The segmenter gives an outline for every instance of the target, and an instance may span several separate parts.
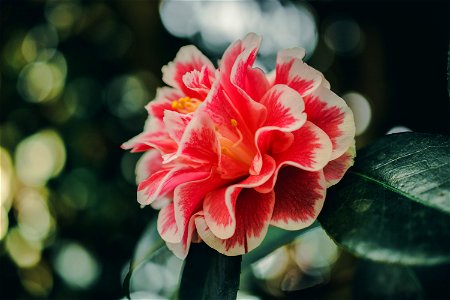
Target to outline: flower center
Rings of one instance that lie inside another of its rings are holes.
[[[173,109],[181,113],[189,113],[194,112],[197,108],[202,102],[201,100],[195,98],[191,98],[186,96],[181,98],[177,100],[174,100],[171,105]]]
[[[236,161],[241,163],[248,169],[252,163],[254,156],[251,151],[248,150],[245,146],[243,142],[243,136],[238,126],[238,122],[234,119],[230,120],[232,126],[236,131],[238,137],[238,141],[232,141],[229,139],[220,135],[219,136],[219,140],[220,142],[222,155],[226,155]]]

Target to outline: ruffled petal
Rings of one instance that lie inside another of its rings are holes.
[[[344,100],[328,89],[321,86],[314,91],[311,95],[304,97],[305,105],[305,111],[308,117],[308,120],[322,129],[329,137],[333,146],[332,160],[339,157],[351,146],[354,141],[355,131],[355,125],[352,111],[347,105]]]
[[[289,148],[282,152],[273,153],[271,154],[277,163],[277,168],[272,177],[267,182],[256,188],[260,192],[267,192],[272,190],[277,180],[279,170],[284,166],[289,165],[308,171],[316,171],[320,170],[330,161],[331,153],[331,142],[326,134],[319,128],[312,123],[308,121],[299,129],[293,132],[294,140]]]
[[[140,183],[138,187],[138,191],[137,195],[138,201],[141,205],[149,205],[157,198],[165,196],[168,193],[172,191],[181,184],[203,178],[208,177],[209,171],[208,172],[196,169],[187,168],[183,166],[178,166],[180,167],[166,168],[161,170],[153,174],[148,178]]]
[[[149,150],[155,148],[159,150],[162,154],[175,152],[177,148],[177,144],[170,137],[165,129],[164,123],[160,119],[149,117],[146,122],[145,127],[143,132],[124,143],[121,146],[122,149],[131,149],[131,152],[140,152]]]
[[[165,110],[163,121],[167,130],[168,134],[176,143],[180,143],[182,136],[185,131],[187,126],[192,119],[194,114],[184,114],[169,110]]]
[[[162,68],[163,77],[163,81],[167,84],[180,90],[186,95],[194,98],[201,99],[199,93],[187,87],[183,80],[185,74],[195,70],[200,71],[205,67],[207,70],[207,74],[211,77],[209,80],[213,80],[215,69],[213,65],[208,58],[201,53],[194,45],[181,47],[173,62],[170,63]]]
[[[164,164],[179,158],[188,159],[192,163],[206,163],[211,166],[218,165],[220,158],[220,145],[216,133],[214,124],[208,115],[201,111],[197,111],[192,119],[186,127],[179,143],[179,146],[176,154],[164,159]]]
[[[329,162],[323,169],[326,181],[327,188],[339,182],[342,178],[348,169],[352,166],[354,162],[354,158],[356,154],[355,147],[353,144],[344,154],[337,158]]]
[[[157,229],[160,235],[166,242],[175,243],[179,243],[182,238],[181,232],[180,232],[176,223],[174,211],[174,205],[175,204],[171,203],[161,209],[158,216],[157,223]]]
[[[167,241],[166,244],[169,249],[180,259],[185,259],[188,253],[192,241],[193,242],[199,242],[199,239],[195,231],[195,220],[201,216],[201,212],[198,212],[191,217],[185,229],[180,242],[175,243]]]
[[[285,84],[298,92],[303,97],[314,91],[321,83],[323,77],[321,73],[308,65],[302,61],[304,54],[304,50],[299,48],[294,48],[281,51],[277,54],[276,75],[274,84]]]
[[[140,183],[154,173],[160,170],[162,166],[162,158],[160,152],[155,149],[151,149],[144,153],[137,162],[135,171],[136,175],[136,183],[138,184]]]
[[[291,146],[285,151],[271,154],[278,164],[285,164],[292,165],[305,170],[312,171],[316,171],[321,169],[330,161],[331,153],[331,142],[327,135],[318,127],[311,122],[307,121],[301,128],[293,132],[294,140]]]
[[[183,75],[182,79],[185,86],[191,90],[196,92],[201,97],[198,99],[204,99],[208,93],[211,88],[212,84],[210,80],[215,74],[210,74],[211,70],[208,66],[203,66],[201,70],[194,70]]]
[[[252,164],[251,174],[259,174],[262,162],[262,155],[271,149],[277,152],[282,151],[278,138],[285,142],[292,138],[292,135],[282,133],[292,132],[298,129],[305,123],[307,115],[304,112],[304,104],[300,95],[295,91],[285,85],[274,85],[262,98],[261,102],[267,109],[267,117],[263,126],[256,131],[255,138],[255,143],[257,146],[257,154]],[[273,142],[273,149],[271,148]]]
[[[220,63],[220,81],[221,85],[232,104],[237,110],[244,115],[248,128],[253,132],[259,127],[264,120],[266,111],[263,105],[259,104],[258,102],[270,86],[263,71],[257,68],[252,67],[256,57],[261,41],[261,37],[250,32],[243,40],[239,40],[234,43],[226,50]]]
[[[240,193],[236,202],[236,228],[233,236],[227,239],[221,239],[214,235],[204,218],[200,216],[194,220],[199,235],[206,244],[223,254],[230,256],[241,255],[249,252],[259,246],[266,235],[272,214],[275,201],[275,196],[273,192],[262,194],[257,192],[253,189],[243,189]]]
[[[272,217],[271,224],[278,227],[289,230],[298,230],[307,227],[312,224],[317,217],[323,206],[326,193],[325,179],[322,171],[314,172],[309,172],[293,167],[288,166],[281,169],[279,173],[277,182],[274,189],[276,200]]]
[[[215,189],[227,183],[217,175],[213,169],[208,176],[204,178],[179,185],[175,188],[174,195],[174,213],[177,226],[181,232],[187,233],[189,223],[193,215],[198,212],[201,211],[203,200],[206,194]]]
[[[271,177],[275,170],[275,161],[269,156],[265,154],[264,159],[263,167],[259,175],[251,175],[237,184],[227,187],[212,191],[205,196],[203,208],[205,219],[209,227],[214,234],[216,236],[222,239],[230,238],[234,233],[236,229],[236,222],[235,213],[236,201],[240,192],[244,188],[254,188],[264,183]]]
[[[155,99],[149,102],[146,106],[148,113],[153,116],[162,120],[164,116],[164,112],[167,110],[173,110],[172,106],[172,102],[178,100],[185,96],[182,92],[176,89],[168,87],[162,87],[157,89]]]

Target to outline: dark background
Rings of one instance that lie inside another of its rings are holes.
[[[160,20],[158,1],[77,1],[75,7],[82,8],[70,28],[57,29],[58,41],[54,46],[65,58],[67,70],[63,86],[56,96],[39,101],[28,98],[21,92],[20,77],[28,62],[19,48],[28,31],[39,24],[48,24],[48,1],[4,1],[0,3],[0,96],[0,145],[11,159],[13,166],[12,174],[18,173],[15,166],[21,157],[17,153],[18,145],[27,137],[47,129],[58,134],[64,145],[66,157],[62,171],[40,185],[30,185],[14,174],[9,206],[4,207],[9,224],[0,242],[0,294],[2,299],[50,298],[55,299],[117,299],[124,296],[121,284],[122,270],[132,255],[136,243],[147,224],[157,213],[150,208],[140,209],[135,197],[134,165],[139,156],[125,153],[119,145],[141,131],[146,115],[143,105],[153,98],[156,87],[162,86],[160,68],[174,58],[180,46],[198,42],[197,36],[186,39],[177,38],[167,31]],[[307,62],[323,72],[337,94],[342,95],[350,91],[356,91],[368,99],[372,112],[369,128],[356,138],[358,147],[369,143],[395,126],[401,125],[418,132],[450,134],[450,117],[447,87],[447,67],[449,39],[449,1],[313,1],[306,4],[315,16],[319,43]],[[53,224],[40,241],[42,257],[34,265],[21,265],[11,258],[8,236],[14,228],[21,228],[19,194],[22,189],[31,189],[45,195],[44,201]],[[81,246],[95,262],[98,273],[91,283],[81,287],[67,282],[55,266],[63,249],[75,244]],[[324,39],[327,26],[337,18],[348,18],[357,23],[364,37],[357,51],[335,54]],[[339,283],[305,290],[304,298],[315,294],[326,299],[328,292],[348,288],[354,269],[354,258],[347,257],[343,269],[348,268],[348,278]],[[440,298],[449,291],[441,278],[430,284],[422,274],[426,297]],[[131,86],[144,102],[121,103],[117,96]],[[220,57],[219,52],[203,49],[200,43],[199,48],[214,60]],[[334,57],[333,62],[324,68],[323,60],[328,54]],[[267,291],[258,289],[255,293],[263,297],[270,297]],[[71,96],[76,92],[75,108],[69,106]],[[420,271],[427,275],[438,271],[431,270]],[[1,180],[2,187],[8,184],[4,176]]]

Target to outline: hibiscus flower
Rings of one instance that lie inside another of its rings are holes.
[[[161,209],[158,218],[158,230],[168,247],[180,258],[186,257],[191,242],[204,242],[224,255],[241,255],[255,248],[262,242],[270,225],[290,230],[299,230],[312,224],[317,217],[324,203],[327,187],[337,183],[353,163],[355,126],[352,112],[343,100],[330,90],[330,86],[321,73],[303,62],[305,51],[299,47],[278,52],[275,72],[268,74],[253,66],[262,39],[254,34],[249,34],[242,40],[235,41],[225,52],[216,71],[210,61],[193,46],[182,47],[174,61],[163,68],[163,80],[172,87],[161,88],[147,107],[149,116],[144,132],[123,145],[127,149],[146,152],[137,164],[138,200],[141,205],[149,205]]]

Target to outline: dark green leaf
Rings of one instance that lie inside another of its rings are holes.
[[[425,299],[423,288],[414,271],[409,267],[376,263],[364,260],[359,262],[353,283],[353,298],[356,299],[372,300],[383,299],[390,300],[415,299]]]
[[[241,260],[241,256],[226,256],[219,253],[204,243],[192,244],[187,257],[184,268],[180,285],[179,295],[179,299],[236,299],[239,286]]]
[[[448,136],[415,133],[403,133],[385,136],[372,145],[358,152],[355,165],[338,185],[329,189],[327,199],[319,220],[326,231],[337,243],[355,254],[372,260],[413,265],[431,265],[450,261],[450,140]]]

